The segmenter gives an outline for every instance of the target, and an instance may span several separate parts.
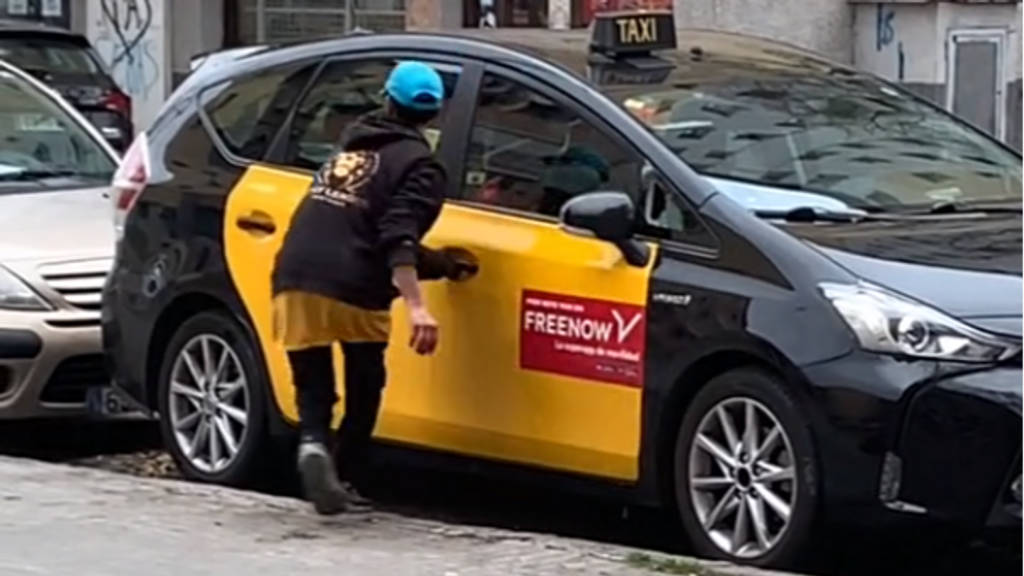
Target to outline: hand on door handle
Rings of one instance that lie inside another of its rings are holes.
[[[239,216],[236,220],[236,225],[243,230],[253,233],[271,234],[276,231],[276,225],[270,215],[260,211],[255,211],[245,215]]]
[[[445,247],[440,250],[449,261],[450,265],[447,276],[449,280],[459,282],[467,280],[475,276],[479,270],[479,262],[475,255],[463,248],[455,247]]]

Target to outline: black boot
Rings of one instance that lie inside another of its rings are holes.
[[[323,443],[314,441],[304,441],[299,444],[298,455],[298,468],[302,481],[305,496],[313,505],[315,512],[321,515],[338,515],[350,509],[350,498],[345,486],[337,479],[335,463],[327,448]]]

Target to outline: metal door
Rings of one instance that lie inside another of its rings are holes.
[[[997,138],[1004,139],[1005,131],[1005,69],[1005,54],[1008,32],[1004,29],[962,29],[950,31],[948,37],[947,61],[946,104],[951,111]]]

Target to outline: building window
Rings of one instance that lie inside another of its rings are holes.
[[[0,0],[0,18],[8,18],[25,20],[43,23],[60,28],[71,28],[71,0],[48,0],[44,2],[40,1],[20,0]],[[84,2],[75,5],[83,9]]]
[[[256,44],[288,42],[335,36],[353,28],[364,28],[379,32],[405,30],[406,0],[351,0],[354,4],[355,21],[350,23],[344,0],[229,0],[235,7],[236,17],[225,20],[233,23],[237,30],[232,31],[239,44]]]
[[[548,28],[548,18],[549,0],[463,0],[464,26],[469,27],[531,28]],[[493,19],[486,17],[487,14],[493,14]]]

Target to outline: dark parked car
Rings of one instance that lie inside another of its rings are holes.
[[[118,151],[123,151],[132,138],[133,133],[131,100],[117,85],[85,36],[64,29],[21,20],[0,18],[0,58],[35,76],[55,89],[97,127],[110,144]]]
[[[449,171],[448,201],[428,245],[465,247],[477,256],[481,272],[468,282],[424,287],[444,334],[438,355],[423,359],[408,349],[405,323],[397,322],[380,428],[381,455],[413,455],[474,469],[561,479],[574,489],[601,488],[614,498],[674,510],[699,554],[767,567],[796,561],[829,522],[925,522],[967,530],[1020,529],[1022,396],[1021,157],[960,120],[882,80],[780,43],[711,31],[675,30],[670,14],[601,16],[590,39],[580,33],[487,30],[485,35],[361,35],[256,51],[192,77],[127,153],[116,182],[123,237],[104,293],[104,348],[118,388],[160,418],[167,447],[186,478],[235,485],[259,483],[261,473],[290,465],[291,457],[276,450],[297,420],[287,356],[272,337],[269,272],[293,213],[346,121],[380,106],[383,81],[396,60],[417,59],[435,66],[449,86],[447,113],[425,133]]]

